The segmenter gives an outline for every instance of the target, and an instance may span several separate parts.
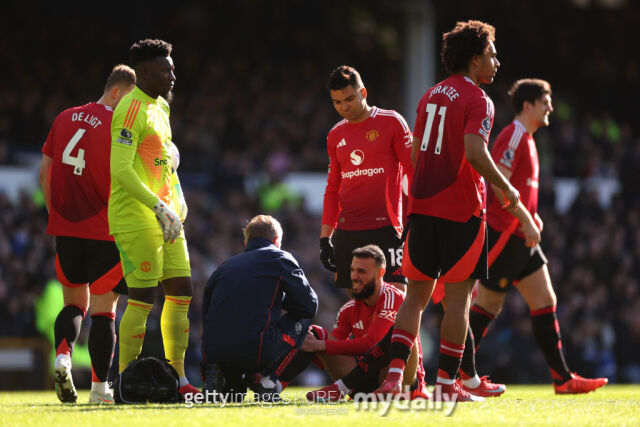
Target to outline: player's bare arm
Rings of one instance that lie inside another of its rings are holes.
[[[322,224],[321,228],[320,237],[321,238],[331,238],[335,229],[332,225]]]
[[[415,167],[417,162],[418,152],[421,143],[421,139],[417,138],[414,135],[412,143],[411,157],[411,161]]]
[[[518,219],[521,225],[521,229],[525,238],[525,245],[528,247],[533,247],[541,241],[541,230],[528,210],[520,200],[516,211],[508,210],[508,212]],[[510,179],[512,175],[512,171],[509,169],[501,165],[496,165],[498,169],[506,179]],[[494,193],[503,206],[505,203],[505,199],[502,193],[496,186],[492,184]]]
[[[50,156],[43,155],[39,174],[39,179],[41,186],[45,203],[48,211],[50,210],[50,193],[51,195],[50,186],[50,173],[53,160]]]
[[[519,202],[519,192],[510,183],[499,170],[493,161],[488,150],[485,142],[479,135],[471,134],[464,135],[465,152],[465,156],[467,160],[476,171],[488,181],[502,191],[509,204],[506,208],[511,211],[517,210]]]

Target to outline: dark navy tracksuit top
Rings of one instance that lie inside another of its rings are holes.
[[[240,367],[262,369],[271,365],[289,349],[300,346],[306,335],[310,320],[316,315],[318,304],[317,297],[292,254],[277,248],[269,239],[255,238],[249,241],[244,252],[228,259],[211,275],[204,290],[203,307],[203,356],[207,362]],[[288,314],[281,316],[283,308]]]

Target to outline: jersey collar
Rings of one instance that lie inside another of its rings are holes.
[[[157,100],[151,97],[143,91],[136,85],[133,91],[137,96],[143,100],[148,103],[155,103],[161,98],[160,96]]]

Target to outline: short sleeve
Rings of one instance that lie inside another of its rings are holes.
[[[54,136],[56,127],[60,116],[57,116],[49,132],[41,151],[45,155],[49,157],[53,158],[54,154]]]
[[[112,145],[120,148],[127,147],[134,149],[136,148],[140,137],[141,130],[137,120],[139,112],[142,102],[134,98],[130,98],[130,102],[120,102],[116,108],[113,115],[111,129],[111,133]]]
[[[426,124],[426,108],[425,104],[422,100],[418,105],[416,112],[417,113],[413,133],[413,137],[422,140]]]
[[[519,146],[524,134],[519,128],[514,126],[507,132],[503,131],[496,140],[492,148],[491,153],[493,159],[495,163],[504,167],[512,171],[515,169],[519,160],[521,150],[518,150]]]
[[[464,134],[475,134],[480,136],[488,143],[491,130],[493,125],[494,115],[494,108],[493,103],[489,97],[484,94],[484,93],[476,95],[470,100],[466,110],[465,125]]]

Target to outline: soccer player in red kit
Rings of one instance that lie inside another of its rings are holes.
[[[334,383],[308,395],[310,400],[337,400],[353,392],[370,392],[379,386],[379,373],[387,364],[387,356],[391,338],[391,331],[395,321],[397,311],[404,298],[403,292],[383,281],[386,260],[383,251],[376,245],[369,245],[353,250],[351,269],[352,291],[353,297],[339,310],[334,328],[330,334],[320,326],[313,325],[312,330],[301,347],[302,351],[317,352],[320,360],[331,377],[338,380]],[[412,361],[407,368],[406,385],[411,388],[412,396],[426,397],[426,388],[419,338],[417,348]],[[357,372],[352,372],[357,366],[364,367],[369,376],[361,369]]]
[[[327,138],[327,149],[329,156],[329,170],[324,200],[320,242],[320,258],[326,269],[336,272],[335,280],[336,286],[342,288],[351,288],[350,271],[353,249],[374,243],[382,249],[386,258],[387,270],[384,280],[403,290],[406,286],[406,278],[401,274],[402,248],[402,182],[405,175],[412,177],[411,148],[412,134],[404,118],[396,111],[367,106],[367,91],[358,72],[352,67],[343,65],[333,70],[329,80],[328,87],[334,107],[343,119],[332,128]],[[331,238],[337,228],[334,238],[335,250],[331,242]]]
[[[519,193],[499,171],[490,156],[487,145],[494,117],[494,104],[478,85],[492,82],[499,66],[494,41],[495,28],[480,21],[457,22],[453,30],[443,35],[442,60],[450,77],[428,90],[418,105],[412,152],[416,167],[409,194],[409,223],[404,249],[403,272],[409,279],[407,295],[398,313],[390,351],[392,360],[386,379],[377,392],[384,394],[401,392],[403,370],[419,328],[422,312],[428,303],[438,278],[444,282],[446,307],[441,328],[441,343],[436,388],[442,388],[435,396],[463,401],[482,400],[461,389],[456,380],[466,338],[471,292],[476,280],[487,277],[486,229],[483,211],[483,177],[503,191],[506,199],[505,207],[518,205]]]
[[[110,189],[109,161],[111,142],[110,128],[113,111],[122,97],[134,88],[136,78],[134,70],[124,65],[114,67],[106,83],[103,95],[98,101],[65,110],[57,116],[42,149],[43,156],[40,171],[40,181],[49,214],[47,233],[56,238],[56,270],[58,279],[63,285],[64,306],[55,322],[55,344],[56,348],[55,381],[57,397],[63,402],[76,402],[77,394],[71,377],[71,353],[80,332],[81,322],[90,306],[92,321],[89,337],[89,349],[92,367],[91,403],[113,403],[113,395],[106,382],[115,346],[115,310],[118,297],[114,290],[123,293],[126,289],[118,250],[109,232],[107,217],[107,206]]]
[[[559,327],[555,311],[557,300],[547,268],[547,260],[539,244],[543,224],[537,212],[539,169],[539,161],[533,134],[541,127],[549,126],[548,116],[553,111],[550,84],[542,79],[523,79],[515,82],[509,92],[516,115],[514,121],[499,134],[492,149],[492,156],[502,174],[520,191],[521,199],[516,212],[508,212],[501,208],[503,201],[499,190],[489,191],[487,213],[489,248],[489,278],[481,279],[476,301],[471,309],[470,322],[476,348],[484,336],[491,321],[500,313],[508,290],[514,285],[529,304],[533,333],[551,371],[555,392],[559,394],[587,393],[603,386],[609,381],[605,378],[587,379],[574,374],[568,369],[563,352]],[[465,349],[460,377],[473,376],[474,372],[465,372],[466,360],[474,358],[473,348]]]

